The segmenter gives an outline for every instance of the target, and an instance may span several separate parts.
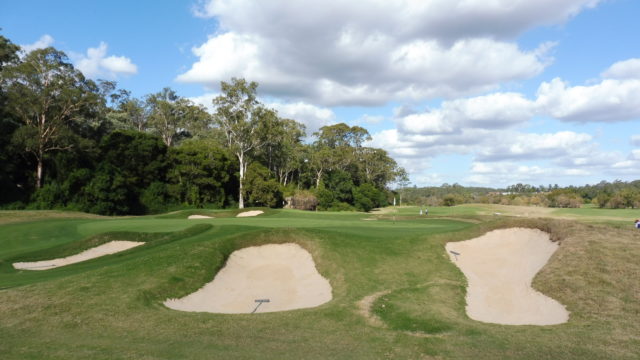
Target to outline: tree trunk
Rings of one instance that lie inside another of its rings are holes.
[[[39,157],[37,161],[36,180],[36,189],[40,189],[42,185],[42,181],[43,165],[42,157]]]
[[[244,167],[244,154],[238,154],[239,164],[240,168],[239,185],[239,209],[244,209],[243,190],[243,186],[244,172],[245,174]]]

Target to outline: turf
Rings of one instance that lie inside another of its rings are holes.
[[[255,218],[235,218],[236,211],[182,211],[164,215],[129,218],[75,218],[52,213],[34,213],[30,218],[0,226],[0,353],[2,359],[254,359],[372,359],[469,358],[482,359],[513,358],[532,359],[637,358],[640,353],[640,295],[639,234],[634,229],[590,224],[568,220],[536,219],[491,215],[491,209],[481,205],[430,209],[429,215],[420,217],[413,207],[382,213],[338,213],[271,210]],[[492,229],[511,226],[540,227],[562,243],[560,249],[533,282],[535,287],[566,305],[571,313],[569,323],[555,326],[506,326],[486,324],[468,319],[464,310],[465,279],[444,253],[444,243],[472,238]],[[333,300],[317,308],[275,313],[236,315],[179,312],[163,307],[163,299],[184,296],[210,281],[232,251],[246,246],[294,241],[311,252],[320,273],[332,282]],[[9,266],[12,261],[32,260],[66,255],[108,240],[141,240],[147,244],[127,251],[68,266],[40,272],[18,271]],[[388,292],[373,302],[371,312],[382,320],[382,326],[373,326],[358,310],[356,303],[366,296],[382,291]],[[212,219],[186,220],[193,213],[216,216]]]

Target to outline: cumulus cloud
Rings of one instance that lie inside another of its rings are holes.
[[[21,45],[20,46],[22,50],[26,53],[28,53],[34,50],[46,48],[50,46],[54,43],[54,39],[51,35],[46,34],[42,36],[37,40],[37,41],[31,44]]]
[[[301,102],[289,103],[274,103],[272,102],[265,105],[278,111],[278,115],[283,118],[287,118],[295,120],[305,125],[307,134],[309,136],[318,131],[320,127],[335,124],[335,113],[330,109]]]
[[[595,6],[599,0],[548,0],[532,2],[503,0],[454,2],[447,0],[415,1],[373,1],[345,2],[334,0],[322,2],[310,1],[216,1],[203,2],[193,11],[197,16],[217,18],[219,29],[205,43],[191,50],[199,59],[185,72],[177,77],[177,81],[203,84],[211,89],[217,89],[219,82],[235,76],[258,81],[265,94],[327,105],[380,105],[392,100],[407,101],[439,97],[451,98],[495,89],[502,83],[527,79],[540,73],[551,62],[548,53],[553,43],[543,43],[536,49],[523,49],[509,40],[531,27],[561,23],[586,8]]]
[[[550,82],[543,82],[540,86],[537,93],[537,104],[556,119],[575,122],[614,122],[625,121],[640,118],[640,79],[628,79],[624,80],[614,79],[604,79],[598,84],[587,86],[572,86],[557,77]]]
[[[104,77],[113,79],[121,75],[132,75],[137,73],[137,67],[129,58],[122,56],[107,56],[108,45],[102,41],[97,48],[89,48],[85,54],[76,54],[71,57],[75,59],[75,65],[85,76],[94,78],[99,77]]]
[[[619,79],[640,79],[640,58],[634,58],[623,61],[619,61],[614,64],[601,74],[602,78]]]
[[[549,0],[527,1],[497,0],[490,1],[478,0],[453,1],[449,0],[409,0],[387,1],[366,0],[346,3],[338,0],[314,1],[296,1],[276,0],[267,2],[248,0],[209,0],[200,2],[194,9],[194,15],[201,17],[217,17],[226,29],[240,28],[249,31],[269,30],[271,34],[293,36],[286,29],[315,28],[316,33],[347,22],[354,31],[389,33],[394,32],[403,38],[426,37],[442,40],[455,40],[463,38],[479,36],[483,37],[512,38],[525,31],[536,26],[558,24],[577,14],[584,9],[596,6],[602,0]],[[269,20],[274,18],[278,18],[277,23]]]
[[[589,153],[593,148],[591,135],[583,133],[577,133],[569,131],[560,131],[562,132],[541,134],[531,133],[524,133],[514,134],[491,146],[479,150],[476,157],[479,161],[496,161],[510,159],[519,159],[523,160],[540,159],[558,159],[567,156],[571,156],[576,153]]]
[[[536,103],[527,99],[522,94],[514,93],[495,93],[489,95],[443,102],[440,108],[432,111],[421,113],[413,113],[398,119],[398,126],[404,133],[438,134],[459,132],[463,129],[473,128],[492,129],[501,129],[524,123],[530,119],[536,111]]]

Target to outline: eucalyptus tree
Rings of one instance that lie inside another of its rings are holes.
[[[73,146],[71,141],[74,136],[72,129],[76,122],[82,122],[104,102],[99,93],[99,89],[93,81],[85,79],[82,73],[73,67],[64,53],[53,48],[35,50],[27,54],[21,61],[3,68],[1,81],[7,97],[7,107],[23,124],[14,132],[12,141],[35,159],[35,185],[38,190],[42,185],[45,156],[50,152],[69,150]]]
[[[0,203],[18,200],[22,192],[20,187],[16,186],[18,177],[25,179],[23,172],[24,165],[20,163],[22,159],[14,153],[11,143],[12,134],[21,122],[16,120],[7,105],[8,100],[4,86],[0,86],[0,170]],[[18,54],[20,47],[14,44],[8,39],[0,34],[0,79],[3,77],[2,72],[5,67],[11,64],[15,64],[19,59]]]
[[[290,119],[284,119],[272,116],[267,116],[261,123],[259,131],[260,136],[264,138],[264,143],[260,150],[260,155],[263,162],[269,170],[277,179],[279,183],[286,186],[290,182],[294,172],[299,168],[299,162],[302,161],[302,140],[305,135],[305,126],[297,121]]]
[[[175,145],[176,140],[182,137],[188,137],[204,128],[209,121],[209,115],[203,107],[196,105],[188,99],[178,96],[175,91],[167,87],[160,92],[148,95],[146,101],[149,111],[147,123],[162,139],[165,144],[170,147]],[[140,111],[135,108],[135,104],[131,104],[132,111]]]
[[[257,90],[258,84],[241,79],[233,78],[230,83],[221,82],[221,95],[212,100],[216,109],[213,120],[224,134],[228,148],[238,158],[239,168],[239,208],[244,208],[243,187],[248,165],[257,150],[265,144],[265,137],[260,135],[260,129],[264,129],[263,122],[267,119],[277,118],[275,111],[264,107],[257,99]]]
[[[363,182],[374,184],[377,188],[382,189],[389,183],[393,182],[398,177],[398,166],[396,162],[393,158],[389,157],[386,151],[382,149],[367,147],[361,147],[357,156],[357,165],[361,170],[363,177]]]

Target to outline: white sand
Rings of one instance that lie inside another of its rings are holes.
[[[63,258],[33,262],[18,262],[13,264],[14,268],[25,270],[46,270],[58,267],[80,262],[99,257],[127,250],[134,247],[145,244],[144,242],[122,241],[112,241],[84,251],[78,254]]]
[[[191,215],[187,217],[189,218],[187,219],[209,219],[214,218],[210,216],[200,215]]]
[[[332,290],[328,281],[318,273],[311,255],[297,244],[289,243],[287,244],[272,244],[255,247],[250,247],[235,251],[230,256],[225,267],[220,270],[213,280],[197,291],[180,299],[168,299],[164,303],[167,307],[177,310],[196,312],[229,313],[251,313],[258,305],[255,300],[269,298],[270,302],[261,304],[256,313],[281,311],[314,307],[330,301],[332,297]]]
[[[511,325],[552,325],[567,322],[569,313],[561,303],[531,288],[531,283],[535,275],[547,262],[560,245],[550,241],[548,234],[536,229],[513,228],[492,231],[480,237],[466,241],[447,243],[446,249],[452,261],[460,268],[467,278],[468,282],[466,311],[469,317],[475,320],[491,323]],[[457,261],[451,251],[458,252]]]
[[[235,217],[250,217],[259,215],[264,213],[263,211],[259,210],[252,210],[254,211],[249,211],[240,213]]]

